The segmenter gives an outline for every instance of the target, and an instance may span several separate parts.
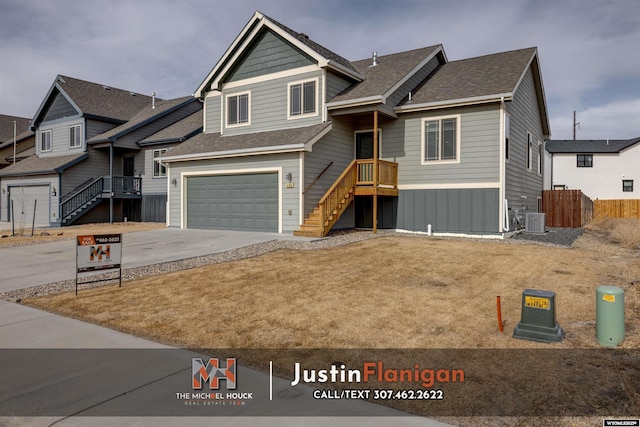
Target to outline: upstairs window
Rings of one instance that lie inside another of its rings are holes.
[[[73,125],[75,126],[70,126],[69,131],[69,146],[70,148],[74,148],[81,147],[82,143],[81,138],[81,125]]]
[[[309,115],[316,115],[316,80],[312,81],[294,83],[289,85],[289,118],[294,118]]]
[[[41,137],[41,151],[43,152],[47,152],[52,150],[52,133],[51,129],[46,131],[42,131],[40,135]]]
[[[250,97],[248,92],[227,97],[227,126],[249,124],[249,109]]]
[[[161,162],[160,157],[167,152],[167,149],[157,149],[153,151],[153,178],[162,177],[166,177],[166,166]]]
[[[433,162],[457,162],[459,150],[459,116],[450,116],[431,119],[422,119],[423,126],[422,139],[422,164],[429,164]]]
[[[622,181],[623,185],[623,192],[632,192],[634,191],[633,186],[634,181],[632,180],[624,180]]]
[[[593,155],[591,154],[578,154],[577,157],[577,167],[593,167]]]

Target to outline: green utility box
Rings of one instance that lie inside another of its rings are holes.
[[[596,291],[596,329],[597,339],[600,344],[607,347],[614,347],[623,342],[625,333],[624,316],[624,291],[620,288],[612,286],[599,286]]]
[[[560,342],[563,338],[563,334],[559,325],[556,320],[555,307],[555,293],[548,291],[525,289],[522,295],[522,303],[521,320],[514,330],[513,337],[515,338],[541,342]]]

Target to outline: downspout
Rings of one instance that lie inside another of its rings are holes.
[[[62,173],[59,173],[58,176],[58,196],[58,221],[62,227],[62,217],[61,219],[62,213],[62,206],[61,201],[63,193],[62,192]]]
[[[378,201],[377,191],[378,187],[378,143],[378,111],[376,108],[374,111],[374,118],[373,141],[373,175],[373,233],[377,235],[377,223],[378,217],[377,213]]]
[[[503,232],[509,232],[508,202],[506,198],[506,150],[505,144],[506,134],[505,130],[506,122],[505,118],[506,112],[506,108],[504,100],[504,97],[501,97],[500,106],[500,143],[500,175],[501,173],[500,182],[500,200],[499,215],[501,226]]]
[[[113,141],[111,141],[110,144],[110,179],[110,186],[109,190],[110,192],[109,205],[109,209],[110,223],[113,224],[113,194],[114,196],[113,187],[113,153],[114,149],[113,145]]]

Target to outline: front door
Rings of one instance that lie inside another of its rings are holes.
[[[130,177],[134,176],[135,170],[135,157],[131,156],[128,156],[123,158],[123,176],[127,176]]]
[[[356,148],[356,159],[373,159],[373,132],[360,132],[356,134],[356,142],[355,140]]]

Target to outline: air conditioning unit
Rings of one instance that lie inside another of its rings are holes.
[[[545,213],[526,213],[525,224],[525,232],[532,233],[545,233]]]

